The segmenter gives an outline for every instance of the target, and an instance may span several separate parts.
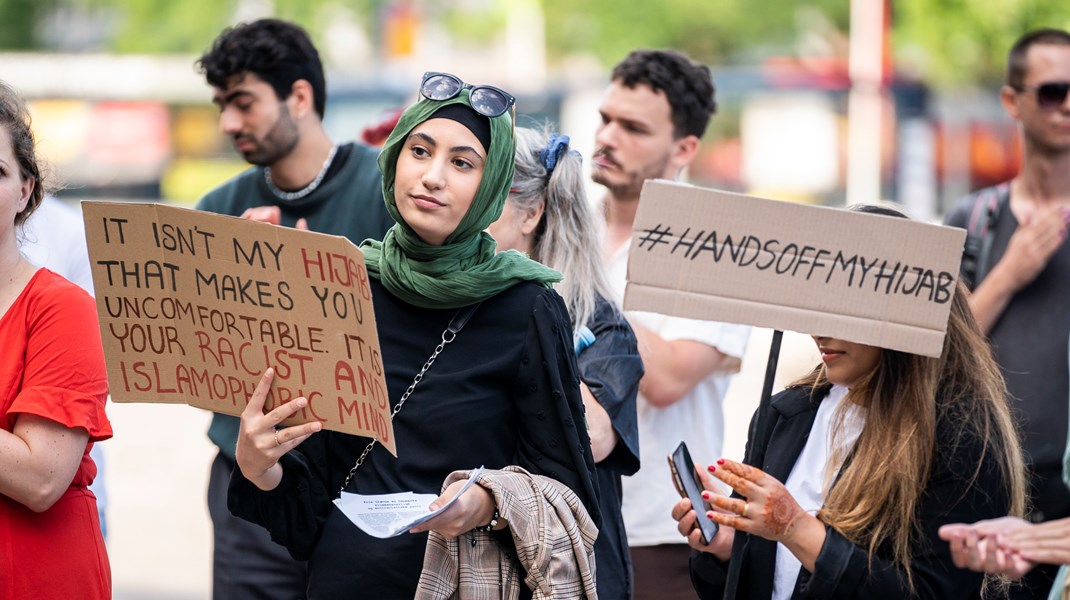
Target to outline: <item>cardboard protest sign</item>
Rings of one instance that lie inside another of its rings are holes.
[[[239,415],[266,368],[273,367],[276,373],[265,407],[267,411],[298,396],[308,398],[308,405],[284,424],[322,421],[324,428],[375,438],[396,455],[390,410],[366,269],[361,252],[348,239],[158,204],[86,202],[82,203],[99,318],[112,397],[116,402],[183,403],[221,413]]]
[[[966,231],[893,217],[776,201],[662,181],[647,181],[643,188],[630,248],[625,308],[706,320],[731,322],[833,337],[928,356],[940,355]]]

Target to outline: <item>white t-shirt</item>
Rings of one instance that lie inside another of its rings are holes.
[[[680,497],[673,484],[667,458],[681,441],[685,441],[695,462],[701,467],[712,463],[721,456],[724,428],[723,401],[731,375],[714,375],[700,382],[692,392],[671,406],[658,408],[648,403],[640,392],[637,408],[641,468],[635,475],[623,478],[622,512],[630,546],[647,546],[663,544],[684,544],[670,510]],[[632,311],[627,313],[628,319],[652,330],[667,340],[692,340],[706,344],[727,355],[739,358],[743,356],[750,330],[748,326],[680,318],[653,313]],[[607,263],[607,273],[617,301],[622,303],[626,281],[629,244],[625,243]]]
[[[80,210],[52,196],[45,196],[41,204],[30,217],[23,229],[20,251],[31,263],[51,270],[86,290],[90,295],[94,295],[93,285],[83,220]]]
[[[804,511],[814,514],[823,506],[827,491],[825,486],[833,481],[838,473],[841,464],[828,465],[834,442],[842,448],[849,449],[854,445],[864,425],[865,413],[863,408],[853,404],[847,407],[840,436],[837,440],[832,440],[832,427],[836,410],[846,396],[848,389],[841,386],[833,386],[828,395],[820,404],[809,436],[785,484],[787,490]],[[772,600],[788,600],[792,596],[802,563],[782,544],[778,543],[777,547]],[[828,467],[833,470],[827,475]]]

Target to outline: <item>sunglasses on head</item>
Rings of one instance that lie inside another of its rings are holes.
[[[496,87],[485,85],[474,86],[463,82],[457,77],[448,73],[434,72],[426,72],[423,77],[420,91],[423,97],[431,100],[442,101],[451,99],[457,96],[465,89],[470,89],[469,99],[472,108],[478,113],[487,117],[492,118],[502,115],[515,105],[515,97]]]
[[[1067,96],[1070,91],[1070,82],[1049,82],[1033,86],[1019,86],[1014,89],[1020,92],[1030,91],[1035,93],[1037,102],[1040,107],[1051,108],[1062,105],[1065,101]]]

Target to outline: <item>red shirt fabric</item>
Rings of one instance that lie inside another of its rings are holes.
[[[111,597],[110,566],[101,533],[94,495],[87,488],[96,475],[96,467],[89,455],[92,443],[110,438],[113,432],[105,413],[107,377],[94,300],[83,290],[47,269],[39,269],[0,321],[0,427],[11,433],[20,414],[33,414],[89,433],[89,442],[70,487],[52,507],[39,514],[0,494],[0,600],[69,598],[102,599]]]

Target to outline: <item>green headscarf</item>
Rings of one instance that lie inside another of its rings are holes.
[[[455,230],[441,246],[430,245],[421,240],[402,217],[396,206],[394,187],[397,160],[410,132],[443,106],[460,102],[470,107],[469,92],[466,88],[456,97],[442,102],[424,98],[406,110],[388,139],[378,159],[383,178],[384,202],[396,223],[385,235],[382,242],[367,240],[361,244],[369,275],[378,279],[392,293],[407,303],[426,308],[457,308],[477,303],[523,281],[533,281],[548,287],[562,278],[560,274],[514,250],[496,253],[496,241],[484,230],[500,216],[513,179],[515,144],[512,121],[509,113],[490,119],[491,143],[478,189],[471,205]]]

